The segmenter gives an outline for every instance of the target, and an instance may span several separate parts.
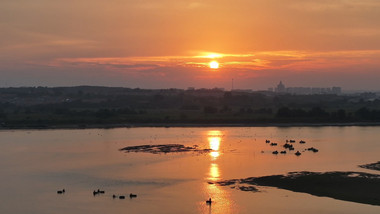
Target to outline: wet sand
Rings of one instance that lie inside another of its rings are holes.
[[[358,172],[293,172],[286,175],[277,175],[258,177],[253,177],[242,179],[224,180],[215,184],[222,186],[228,186],[245,191],[252,189],[253,193],[257,191],[256,188],[260,186],[270,186],[297,192],[308,193],[317,196],[323,196],[341,200],[380,206],[380,175]]]

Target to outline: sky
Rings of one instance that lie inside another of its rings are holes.
[[[380,90],[380,0],[195,0],[32,0],[0,0],[0,87],[37,86],[67,86],[88,85],[113,86],[135,88],[220,88],[231,89],[233,80],[233,88],[261,90],[276,86],[281,80],[288,87],[306,86],[315,87],[326,87],[339,86],[347,90]],[[214,69],[209,67],[210,61],[217,61],[220,68]]]

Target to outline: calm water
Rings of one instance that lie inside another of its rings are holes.
[[[21,130],[0,132],[0,213],[72,213],[242,213],[380,213],[380,206],[367,205],[266,187],[260,188],[261,192],[256,193],[239,191],[228,187],[222,187],[208,184],[207,181],[268,175],[304,170],[315,171],[346,171],[350,170],[376,173],[378,172],[358,168],[356,165],[380,161],[380,127],[297,127],[291,128],[255,127],[253,128],[134,128],[75,130]],[[163,154],[125,153],[117,150],[126,146],[149,144],[173,144],[198,145],[202,148],[212,148],[213,152],[205,154],[185,153]],[[265,143],[265,139],[269,139],[282,145],[286,139],[305,140],[305,145],[296,144],[296,152],[312,146],[319,149],[319,153],[303,152],[299,158],[292,154],[274,156],[271,152],[281,147],[272,147]],[[137,198],[121,200],[112,199],[111,195],[129,195],[129,193],[139,194]],[[105,190],[106,194],[94,197],[92,191],[99,188]],[[215,201],[210,208],[204,201],[210,197]],[[65,195],[57,195],[56,191],[63,188],[67,189]]]

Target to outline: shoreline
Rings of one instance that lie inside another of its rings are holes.
[[[306,193],[316,196],[333,198],[334,199],[353,202],[371,205],[380,206],[380,175],[361,172],[353,172],[349,171],[345,172],[334,171],[330,172],[315,172],[302,171],[298,172],[291,172],[285,175],[274,175],[258,177],[251,177],[247,178],[226,180],[212,183],[208,183],[211,185],[227,186],[231,188],[243,191],[260,192],[260,187],[266,186],[283,189],[295,192]]]
[[[55,130],[60,129],[101,129],[124,128],[143,128],[147,127],[154,128],[191,128],[214,127],[278,127],[282,128],[293,127],[326,127],[330,126],[335,127],[339,127],[362,126],[362,127],[369,126],[380,126],[380,122],[363,122],[341,123],[322,123],[317,123],[135,123],[113,124],[82,124],[74,125],[76,124],[66,125],[40,125],[18,126],[1,126],[0,130],[47,130],[51,129]]]

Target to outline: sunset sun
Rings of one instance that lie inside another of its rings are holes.
[[[219,63],[216,61],[212,61],[209,63],[209,67],[213,69],[218,69],[219,67]]]

